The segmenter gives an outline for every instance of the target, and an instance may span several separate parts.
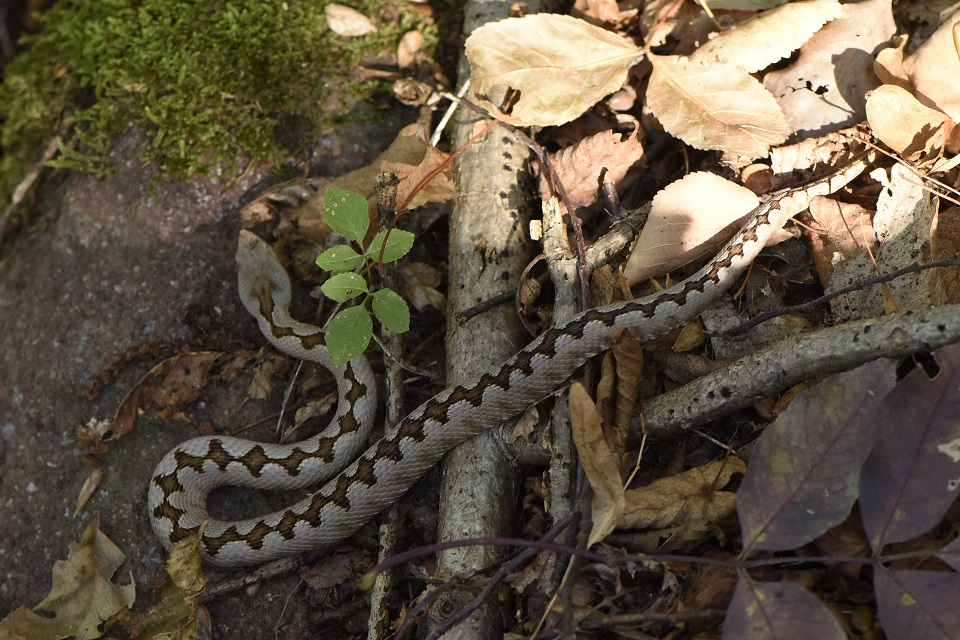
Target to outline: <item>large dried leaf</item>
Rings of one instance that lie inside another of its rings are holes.
[[[886,637],[892,640],[939,639],[946,640],[956,638],[960,627],[960,608],[957,603],[960,592],[960,575],[952,572],[910,571],[894,571],[878,565],[874,570],[874,585],[880,622]]]
[[[935,352],[940,371],[931,381],[920,367],[915,369],[884,398],[881,409],[882,416],[876,444],[864,465],[860,481],[860,506],[866,532],[874,549],[878,551],[885,545],[917,537],[937,525],[956,498],[960,465],[960,380],[960,345],[951,345]]]
[[[685,471],[676,475],[657,480],[644,487],[627,491],[624,512],[617,522],[617,527],[625,529],[649,529],[660,530],[704,523],[718,524],[734,513],[735,493],[720,490],[729,483],[733,475],[744,472],[747,466],[740,458],[731,457],[725,460],[712,462]]]
[[[653,68],[647,91],[648,105],[667,131],[695,148],[720,150],[751,158],[765,156],[771,145],[785,141],[791,130],[776,100],[754,77],[732,65],[706,67],[681,57],[649,55]]]
[[[869,452],[876,433],[878,402],[895,383],[894,366],[888,361],[875,361],[849,372],[833,377],[798,396],[784,413],[759,438],[746,475],[738,493],[737,504],[745,550],[780,550],[793,549],[811,541],[845,519],[857,497],[861,467]]]
[[[821,601],[798,584],[790,582],[755,582],[745,574],[741,574],[723,626],[723,640],[808,640],[812,638],[819,640],[845,640],[847,636],[835,617]]]
[[[706,65],[733,65],[751,73],[758,71],[788,56],[805,42],[826,23],[841,16],[843,11],[837,0],[812,0],[808,2],[792,2],[763,13],[751,20],[722,33],[701,47],[690,57],[691,61]]]
[[[83,533],[80,541],[70,544],[69,559],[55,562],[53,569],[53,583],[50,593],[34,610],[52,614],[43,618],[23,606],[0,622],[0,638],[55,638],[74,637],[97,638],[102,635],[99,628],[102,623],[133,604],[135,597],[135,586],[131,572],[125,584],[119,584],[112,579],[126,556],[99,529],[95,517]]]
[[[478,27],[466,41],[466,53],[470,62],[472,89],[481,98],[501,97],[507,88],[517,89],[521,94],[509,116],[501,116],[508,122],[518,125],[559,125],[573,120],[607,95],[616,91],[624,84],[630,66],[642,52],[626,39],[577,19],[557,14],[537,14],[519,18],[512,18]],[[482,100],[488,107],[494,107],[488,100]]]
[[[731,233],[722,233],[755,207],[759,201],[756,195],[748,189],[708,172],[696,172],[672,183],[657,194],[652,203],[651,212],[624,268],[624,275],[631,285],[651,277],[656,277],[713,252]]]
[[[818,135],[843,126],[852,126],[862,121],[865,116],[865,94],[880,84],[873,71],[873,56],[893,35],[895,28],[889,0],[869,0],[843,4],[843,17],[833,21],[815,34],[802,48],[797,60],[784,69],[768,73],[764,78],[764,86],[775,96],[794,130]]]
[[[960,9],[941,24],[934,34],[913,53],[904,60],[903,66],[916,91],[917,98],[928,106],[936,108],[948,114],[954,122],[960,122],[960,83],[956,82],[960,75],[960,55],[957,44],[960,28]]]
[[[592,511],[593,526],[588,543],[588,547],[601,540],[612,531],[617,519],[624,510],[624,490],[619,470],[620,466],[619,460],[608,445],[603,433],[600,414],[589,394],[580,382],[575,382],[570,388],[569,401],[573,438],[583,467],[593,492]]]

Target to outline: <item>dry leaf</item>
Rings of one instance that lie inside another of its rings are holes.
[[[520,91],[520,97],[509,115],[500,116],[509,123],[522,126],[537,125],[545,126],[558,125],[571,121],[608,95],[618,90],[626,79],[628,69],[642,52],[630,42],[610,32],[571,17],[557,14],[537,14],[519,18],[511,18],[478,27],[466,41],[466,53],[470,63],[473,92],[484,105],[498,112],[496,105],[509,88]]]
[[[619,471],[620,463],[617,457],[611,450],[603,434],[600,414],[589,394],[578,381],[570,386],[569,401],[573,438],[583,467],[593,491],[593,498],[591,506],[593,526],[588,542],[588,547],[601,540],[612,531],[624,507],[624,491]]]
[[[811,201],[809,209],[811,215],[816,223],[816,231],[810,235],[814,259],[821,282],[825,287],[831,276],[834,263],[849,259],[864,252],[865,248],[872,250],[877,246],[877,239],[872,223],[872,212],[857,204],[839,202],[831,198],[818,196]]]
[[[440,203],[459,195],[453,181],[450,155],[429,144],[422,159],[415,164],[396,162],[383,162],[381,166],[383,171],[390,171],[396,174],[400,180],[397,189],[396,203],[398,211],[413,209],[429,202]]]
[[[697,171],[669,185],[655,196],[649,218],[624,268],[624,275],[631,284],[660,275],[710,253],[724,240],[723,233],[758,205],[759,201],[754,192],[711,173]]]
[[[397,49],[397,58],[398,66],[402,69],[412,68],[415,64],[417,55],[420,51],[423,41],[423,36],[420,31],[412,30],[403,35]]]
[[[755,78],[731,65],[706,67],[679,57],[649,55],[653,68],[647,90],[647,101],[651,109],[666,131],[698,149],[717,149],[749,158],[756,158],[766,155],[770,147],[786,140],[791,130],[776,100]]]
[[[843,4],[844,17],[831,22],[813,36],[801,49],[798,58],[787,68],[769,73],[764,78],[764,85],[777,99],[793,130],[820,134],[839,127],[856,125],[865,117],[865,93],[880,84],[873,72],[873,55],[896,32],[889,0],[866,0],[868,1]]]
[[[349,38],[362,36],[378,32],[377,28],[369,18],[353,8],[337,4],[327,4],[324,9],[325,15],[329,28],[338,35]]]
[[[195,401],[207,384],[209,371],[221,356],[222,352],[190,352],[176,355],[163,361],[151,369],[124,397],[112,421],[113,434],[108,440],[116,440],[133,430],[138,417],[154,407],[160,407],[159,416],[165,418],[184,418],[177,410],[183,405]]]
[[[615,526],[625,529],[637,528],[659,530],[691,523],[709,522],[717,523],[733,515],[735,510],[735,493],[718,490],[727,485],[734,474],[746,472],[746,465],[740,458],[730,457],[724,461],[715,461],[670,477],[658,480],[643,488],[630,490],[625,493],[625,510]]]
[[[916,97],[903,88],[892,85],[884,85],[871,92],[867,99],[866,112],[868,121],[874,134],[901,156],[907,156],[920,153],[930,153],[941,147],[943,141],[942,126],[949,118],[941,111],[924,106]]]
[[[51,615],[41,616],[23,606],[0,621],[0,638],[49,638],[82,637],[92,639],[101,637],[100,624],[132,606],[136,596],[132,571],[126,579],[128,584],[119,584],[112,579],[126,556],[98,529],[98,520],[95,516],[83,533],[80,541],[71,543],[68,559],[56,561],[52,571],[52,585],[49,595],[34,609]]]
[[[90,499],[99,487],[103,477],[103,469],[98,467],[92,470],[84,482],[78,495],[77,502],[73,515],[74,518],[83,510]]]
[[[593,206],[600,198],[600,173],[604,172],[604,179],[618,189],[627,173],[643,156],[643,147],[637,135],[632,135],[623,140],[621,134],[610,131],[603,131],[594,135],[586,137],[573,145],[551,155],[556,173],[556,179],[565,186],[567,193],[567,204],[575,208]],[[553,192],[545,176],[541,174],[540,183],[541,195],[547,200]]]
[[[792,2],[763,13],[754,18],[718,35],[691,55],[689,60],[704,65],[732,65],[752,74],[788,56],[803,44],[826,23],[841,16],[843,11],[837,0],[813,0],[808,2]]]
[[[960,9],[940,25],[933,35],[912,54],[903,61],[904,69],[915,88],[915,94],[922,103],[945,112],[955,122],[960,122],[960,87],[956,80],[960,75],[960,54],[957,47],[957,41],[960,34]]]

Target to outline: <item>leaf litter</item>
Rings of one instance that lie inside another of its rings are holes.
[[[593,489],[591,545],[613,555],[631,552],[692,554],[722,564],[655,564],[638,557],[624,570],[589,564],[592,585],[581,584],[574,601],[578,621],[624,630],[614,615],[628,606],[651,615],[642,628],[656,637],[694,637],[672,614],[694,611],[697,604],[726,610],[723,638],[842,638],[869,625],[843,611],[836,580],[823,566],[843,567],[846,588],[870,580],[857,567],[871,566],[875,617],[889,638],[952,637],[960,627],[956,605],[960,580],[943,566],[902,566],[892,552],[920,539],[924,558],[935,557],[960,572],[960,546],[938,529],[954,503],[960,476],[956,370],[960,349],[948,347],[935,351],[935,375],[917,366],[898,382],[893,363],[880,360],[799,391],[762,434],[721,435],[722,444],[687,439],[668,452],[657,445],[636,451],[623,422],[638,390],[650,393],[642,354],[602,383],[597,404],[583,386],[573,386],[570,402],[578,453]],[[652,135],[668,134],[688,145],[683,150],[697,165],[654,198],[651,216],[630,259],[637,283],[715,252],[720,233],[752,208],[760,194],[796,180],[776,175],[815,164],[838,165],[853,143],[839,129],[866,119],[874,135],[917,167],[956,170],[958,87],[950,72],[959,61],[952,40],[960,14],[950,18],[914,50],[888,44],[895,31],[890,2],[875,0],[852,4],[815,0],[761,9],[713,2],[711,19],[691,3],[649,2],[638,12],[602,2],[578,2],[578,10],[595,23],[544,13],[480,27],[466,41],[475,98],[507,122],[581,133],[566,148],[550,150],[557,180],[571,186],[571,207],[590,211],[606,205],[597,187],[603,181],[628,192],[642,166],[659,184],[678,177],[677,160],[649,154]],[[374,222],[372,177],[386,168],[401,174],[411,207],[457,197],[446,152],[427,144],[423,125],[409,127],[376,162],[331,183],[367,197]],[[829,197],[819,208],[843,212],[815,218],[839,242],[820,248],[819,275],[891,241],[868,237],[877,188],[862,187]],[[326,185],[304,180],[262,197],[244,212],[249,225],[273,220],[280,236],[304,230],[314,253],[331,235],[318,216]],[[113,428],[127,429],[138,409],[154,403],[174,415],[213,366],[202,356],[188,367],[172,362],[159,389],[135,388]],[[409,266],[405,271],[405,292],[422,300],[422,308],[443,305],[435,269]],[[543,553],[513,585],[533,603],[532,585],[548,585],[557,560]],[[196,603],[202,581],[163,594],[167,604]],[[915,237],[907,256],[934,256],[935,234]],[[904,188],[911,176],[880,170],[879,182],[891,193]],[[659,575],[659,596],[642,600],[628,588]],[[786,565],[832,548],[833,555],[788,572]],[[498,112],[499,98],[510,88],[520,93],[508,113]],[[842,237],[861,218],[864,238]],[[886,295],[899,310],[909,296],[895,291]],[[269,391],[269,373],[264,374],[252,395]],[[622,595],[617,605],[599,595],[606,588]],[[177,620],[193,619],[197,610],[191,605]],[[637,45],[637,21],[649,44]],[[607,99],[626,87],[624,102]],[[741,441],[735,455],[727,439]],[[893,270],[905,257],[882,268]],[[750,190],[731,180],[738,175]]]

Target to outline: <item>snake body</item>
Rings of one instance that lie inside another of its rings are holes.
[[[341,400],[331,425],[316,437],[290,445],[267,444],[223,436],[194,438],[173,449],[159,462],[148,490],[149,515],[156,534],[167,549],[207,523],[201,538],[201,551],[207,564],[224,568],[255,564],[334,544],[350,535],[381,510],[398,499],[453,446],[522,412],[561,386],[585,361],[610,347],[612,333],[619,328],[631,329],[641,341],[651,340],[691,321],[725,291],[788,219],[808,206],[811,197],[834,192],[863,171],[866,161],[861,159],[803,188],[775,193],[751,213],[746,223],[709,263],[685,281],[654,295],[584,311],[568,323],[548,330],[499,367],[468,382],[444,390],[418,407],[382,438],[356,457],[366,440],[376,412],[375,379],[365,358],[358,357],[343,367],[334,366],[321,342],[321,329],[292,319],[288,312],[291,288],[288,276],[270,248],[254,234],[241,231],[237,255],[239,295],[247,311],[256,318],[264,335],[275,347],[295,357],[320,363],[336,375]],[[208,492],[221,485],[236,485],[272,489],[292,489],[324,482],[317,492],[282,510],[260,517],[232,522],[210,518],[206,506]]]

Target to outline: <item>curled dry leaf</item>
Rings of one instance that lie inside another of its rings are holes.
[[[333,3],[325,6],[324,11],[328,26],[335,33],[343,37],[351,38],[376,33],[377,29],[370,19],[355,9],[342,5]]]
[[[508,88],[519,90],[520,96],[510,114],[500,116],[508,122],[520,126],[538,125],[545,126],[559,125],[573,120],[603,98],[619,89],[626,79],[629,68],[642,52],[629,41],[608,31],[568,16],[553,14],[536,14],[520,18],[512,18],[478,27],[466,41],[466,53],[470,62],[473,91],[481,103],[494,110]]]
[[[609,446],[604,436],[600,414],[589,394],[580,382],[576,382],[570,387],[569,400],[573,439],[583,467],[593,492],[593,498],[591,507],[593,526],[588,543],[588,547],[601,540],[612,531],[624,508],[624,490],[619,470],[620,462]]]
[[[955,122],[960,122],[960,87],[956,80],[960,75],[960,56],[957,49],[957,44],[960,39],[960,10],[957,10],[912,54],[904,60],[903,67],[915,88],[918,99],[926,105],[943,111]]]
[[[724,239],[724,232],[758,205],[759,199],[750,190],[710,173],[697,171],[669,185],[655,196],[649,218],[624,268],[624,274],[631,285],[662,274],[713,252]]]
[[[901,156],[909,156],[922,153],[929,154],[942,147],[943,141],[943,125],[949,117],[940,110],[930,108],[924,105],[909,91],[894,85],[883,85],[875,90],[868,96],[866,106],[866,116],[874,134]]]

